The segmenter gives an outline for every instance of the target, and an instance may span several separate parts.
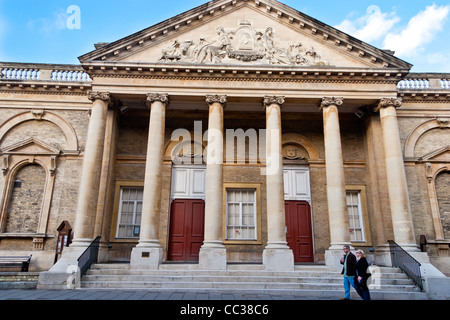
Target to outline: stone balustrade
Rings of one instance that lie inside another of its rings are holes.
[[[89,76],[81,66],[73,65],[36,64],[6,63],[0,63],[0,79],[5,80],[39,81],[77,82],[92,82]]]
[[[397,86],[398,90],[442,90],[442,89],[446,90],[450,89],[450,74],[446,74],[438,73],[440,74],[424,73],[411,73],[404,79],[399,82]]]

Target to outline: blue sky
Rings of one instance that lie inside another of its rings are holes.
[[[93,44],[99,42],[112,42],[207,2],[206,0],[167,0],[163,1],[143,0],[0,0],[0,61],[73,64],[79,64],[78,57],[94,49]],[[381,49],[395,50],[398,57],[414,65],[411,72],[450,72],[450,1],[406,0],[389,1],[363,0],[320,0],[282,0],[283,3],[314,18],[343,31]],[[79,9],[79,26],[72,24],[68,27],[67,22],[77,22],[71,18],[77,12],[69,9],[74,5]]]

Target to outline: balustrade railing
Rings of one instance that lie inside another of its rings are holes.
[[[420,268],[421,264],[395,242],[389,239],[388,241],[390,248],[390,252],[391,256],[392,266],[400,268],[409,278],[411,278],[420,289],[423,290],[423,286]]]
[[[415,74],[413,73],[408,75],[408,77],[400,81],[396,87],[400,90],[435,90],[450,89],[450,74],[419,74],[421,73]]]
[[[38,81],[36,80],[47,81],[74,82],[90,82],[91,80],[89,76],[81,66],[71,65],[61,65],[39,64],[2,63],[0,64],[0,80],[4,79],[9,80]]]

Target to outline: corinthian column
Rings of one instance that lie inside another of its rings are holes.
[[[293,270],[294,266],[294,262],[292,250],[287,246],[286,237],[285,209],[283,171],[282,155],[281,151],[282,147],[281,134],[282,136],[281,119],[281,107],[285,100],[283,96],[265,96],[263,102],[266,112],[266,185],[267,195],[266,199],[267,203],[267,211],[268,241],[263,253],[263,262],[267,270]]]
[[[350,239],[348,223],[348,217],[346,201],[346,195],[343,160],[338,110],[338,106],[343,105],[343,98],[330,97],[326,97],[322,99],[320,107],[323,112],[324,135],[326,170],[327,200],[329,217],[330,239],[330,247],[326,253],[326,264],[339,266],[339,259],[342,254],[342,248],[344,244],[350,245]]]
[[[205,100],[209,106],[208,139],[207,154],[206,184],[205,199],[205,221],[204,242],[200,250],[199,259],[199,264],[202,269],[211,269],[222,270],[226,269],[226,250],[224,245],[222,236],[223,190],[223,110],[227,100],[226,95],[208,95]]]
[[[147,94],[147,101],[150,106],[150,116],[146,163],[143,196],[140,237],[139,244],[132,250],[130,265],[131,268],[145,269],[157,269],[162,261],[163,250],[159,242],[159,218],[161,205],[162,174],[165,125],[165,110],[168,103],[169,99],[167,94],[152,94]]]
[[[382,98],[375,110],[380,112],[381,123],[386,166],[389,198],[395,241],[408,251],[418,251],[414,231],[409,200],[406,177],[401,148],[396,109],[401,106],[401,99],[395,98]]]
[[[88,92],[88,98],[93,102],[89,124],[82,169],[81,172],[75,225],[74,230],[74,239],[71,247],[87,247],[95,236],[94,233],[95,219],[98,197],[102,159],[105,135],[106,122],[108,107],[111,101],[111,95],[107,92]]]

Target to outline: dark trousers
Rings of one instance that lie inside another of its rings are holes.
[[[357,277],[355,277],[355,288],[360,297],[364,300],[371,300],[370,295],[369,289],[367,286],[367,279],[364,279],[364,277],[360,283],[357,279]]]

